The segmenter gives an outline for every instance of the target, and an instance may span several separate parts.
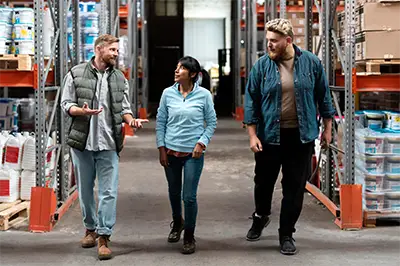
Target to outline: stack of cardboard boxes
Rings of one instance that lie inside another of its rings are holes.
[[[381,1],[366,1],[364,0],[359,2],[356,8],[356,19],[355,32],[356,44],[355,61],[377,60],[400,59],[400,1],[391,1],[387,0]],[[343,12],[338,15],[338,33],[341,40],[342,49],[344,49],[345,41],[345,14]]]
[[[305,17],[305,13],[295,12],[297,13],[289,13],[288,12],[287,17],[291,22],[293,27],[294,41],[293,39],[294,44],[303,49],[305,49],[305,22],[306,24]]]

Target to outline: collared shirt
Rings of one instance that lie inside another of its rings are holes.
[[[266,54],[258,60],[252,68],[249,76],[245,91],[244,118],[243,124],[252,124],[257,125],[257,135],[261,142],[272,144],[280,144],[280,123],[282,103],[282,90],[281,79],[278,65]],[[307,143],[312,141],[318,137],[319,131],[317,116],[317,108],[322,118],[332,118],[335,113],[332,103],[329,86],[321,62],[318,57],[307,51],[301,50],[295,45],[295,59],[293,72],[296,108],[301,141]]]
[[[97,115],[93,115],[90,120],[90,128],[85,150],[91,151],[116,150],[116,147],[114,137],[110,105],[109,90],[107,79],[110,71],[99,71],[95,67],[98,81],[97,82],[95,95],[93,101],[93,109],[98,109],[102,107],[103,111]],[[77,102],[76,91],[73,83],[73,79],[70,72],[65,76],[61,104],[62,108],[67,115],[71,106],[77,106]],[[123,109],[121,116],[125,114],[132,114],[129,98],[129,84],[127,80],[125,80],[125,85],[124,98],[122,104]]]

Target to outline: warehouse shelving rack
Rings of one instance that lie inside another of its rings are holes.
[[[80,42],[79,1],[71,0],[67,1],[39,0],[28,1],[15,0],[6,2],[13,4],[33,4],[35,24],[35,42],[34,65],[32,71],[7,70],[0,70],[0,87],[17,88],[33,88],[35,95],[35,124],[36,146],[36,187],[32,188],[31,198],[29,231],[42,232],[50,231],[76,200],[78,196],[71,166],[68,147],[66,143],[66,131],[70,121],[62,112],[60,105],[63,78],[71,67],[80,63]],[[101,4],[100,25],[100,33],[119,35],[119,1],[103,0],[95,0]],[[43,51],[43,33],[44,29],[43,20],[44,7],[49,8],[54,27],[54,37],[52,44],[50,56],[45,58]],[[46,186],[45,164],[49,152],[56,152],[57,166],[53,176],[55,184],[52,188]],[[45,101],[47,92],[55,94],[55,103],[48,120],[45,119]],[[72,9],[73,45],[69,47],[67,39],[67,11]],[[51,128],[55,128],[57,144],[48,149],[47,143]]]
[[[346,0],[344,7],[338,5],[340,1],[323,1],[304,0],[304,6],[286,6],[286,1],[280,1],[279,7],[276,0],[266,0],[263,6],[258,6],[255,0],[246,0],[246,17],[245,22],[241,22],[239,18],[235,20],[235,32],[240,32],[240,28],[245,27],[247,31],[246,40],[246,75],[250,70],[251,66],[255,63],[254,48],[257,40],[253,28],[263,28],[263,23],[257,23],[256,14],[264,14],[264,22],[279,16],[285,18],[288,11],[305,13],[305,22],[306,49],[312,51],[312,22],[313,13],[318,12],[320,25],[322,23],[322,33],[317,47],[316,54],[322,49],[322,61],[328,79],[336,109],[339,116],[339,121],[334,128],[333,136],[337,135],[335,127],[341,127],[344,134],[344,151],[332,144],[329,149],[323,152],[321,156],[322,160],[320,180],[315,184],[307,183],[307,190],[326,206],[335,217],[335,223],[342,229],[360,229],[363,225],[363,215],[366,220],[372,215],[362,210],[362,186],[355,183],[354,177],[355,157],[354,150],[355,142],[355,129],[354,116],[357,93],[372,91],[393,91],[400,92],[400,75],[358,76],[355,69],[355,29],[356,23],[355,10],[356,0]],[[345,49],[343,53],[339,45],[334,23],[337,11],[345,10]],[[241,89],[239,85],[235,90],[236,100],[236,117],[241,120],[243,109],[241,99]],[[343,183],[336,187],[336,176],[340,174],[338,158],[340,152],[344,157],[344,172]],[[344,91],[345,108],[344,113],[340,110],[336,91]],[[237,58],[234,69],[235,84],[240,84],[240,62]],[[345,75],[338,74],[335,70],[335,54],[340,60]],[[240,18],[242,7],[242,1],[236,1],[238,13],[234,16]],[[383,213],[381,217],[400,216],[398,213]],[[240,38],[236,38],[234,48],[240,47]],[[252,11],[257,9],[257,13]],[[375,213],[373,215],[380,216]]]

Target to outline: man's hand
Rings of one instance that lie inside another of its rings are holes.
[[[159,150],[159,158],[160,164],[164,167],[168,167],[169,163],[168,162],[168,158],[167,153],[165,147],[160,147]]]
[[[192,153],[192,158],[196,159],[200,158],[203,153],[204,148],[203,147],[201,144],[197,143]]]
[[[330,118],[324,118],[323,121],[324,126],[324,130],[321,136],[321,145],[324,149],[328,148],[332,141],[332,119]]]
[[[85,102],[82,107],[82,112],[83,110],[84,115],[97,115],[102,112],[103,108],[102,107],[99,109],[91,109],[88,107],[88,103]]]
[[[74,106],[72,106],[69,110],[70,115],[75,116],[82,116],[93,115],[97,115],[102,112],[103,108],[102,107],[99,109],[91,109],[89,108],[87,103],[85,102],[82,107]]]
[[[262,150],[262,146],[261,142],[256,135],[254,135],[250,137],[250,146],[251,150],[255,153],[261,152]]]
[[[321,137],[321,144],[322,148],[327,149],[331,143],[332,139],[332,130],[330,129],[325,129],[322,134]]]
[[[143,125],[141,124],[145,123],[149,123],[149,120],[147,119],[134,119],[130,121],[129,126],[133,127],[134,128],[139,128],[137,129],[143,128]]]

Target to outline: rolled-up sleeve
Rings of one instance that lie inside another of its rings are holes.
[[[122,108],[123,108],[121,116],[122,115],[129,114],[133,115],[133,113],[131,109],[131,105],[129,99],[129,83],[125,78],[125,83],[124,96],[122,104]]]
[[[64,112],[68,115],[70,115],[69,111],[72,106],[78,106],[77,102],[76,95],[75,87],[74,87],[72,75],[69,72],[65,77],[63,83],[63,88],[61,100],[61,107]]]
[[[315,88],[315,92],[317,100],[319,113],[321,117],[326,118],[331,118],[333,117],[335,113],[335,109],[333,107],[330,89],[326,78],[324,69],[320,61],[318,60],[317,66],[316,77]]]
[[[262,75],[259,70],[259,62],[258,60],[252,68],[250,72],[246,86],[245,92],[244,111],[244,119],[243,124],[257,124],[260,118],[261,110],[261,89],[260,87]]]
[[[206,102],[204,110],[204,116],[206,124],[205,130],[200,139],[201,140],[197,141],[203,144],[207,147],[207,146],[211,140],[211,139],[214,134],[217,124],[217,119],[213,101],[211,93],[207,93],[206,100]]]

